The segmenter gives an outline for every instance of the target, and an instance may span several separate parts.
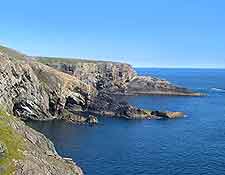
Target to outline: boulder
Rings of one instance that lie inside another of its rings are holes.
[[[98,122],[98,118],[92,115],[91,115],[87,118],[86,122],[89,124],[97,124]]]
[[[6,146],[4,144],[0,143],[0,160],[1,158],[2,157],[6,154],[7,150]]]
[[[184,113],[180,112],[164,112],[156,111],[152,111],[151,114],[153,116],[164,118],[169,118],[170,119],[182,117],[184,116]]]

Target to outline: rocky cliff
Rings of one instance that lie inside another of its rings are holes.
[[[107,89],[107,91],[120,92],[120,91],[125,89],[125,87],[126,83],[130,82],[130,80],[137,76],[137,75],[133,68],[129,64],[112,62],[102,61],[96,61],[73,59],[54,58],[38,57],[37,60],[38,61],[49,66],[54,68],[60,71],[74,76],[82,81],[95,87],[98,91]]]
[[[126,95],[137,94],[165,94],[168,92],[172,95],[197,95],[189,91],[172,85],[168,82],[150,77],[139,77],[130,65],[118,63],[75,60],[50,59],[35,59],[8,48],[0,46],[0,104],[9,113],[0,113],[0,173],[11,174],[26,175],[31,174],[37,175],[52,174],[58,175],[71,174],[82,174],[82,172],[71,160],[61,158],[54,150],[52,143],[42,135],[25,125],[20,119],[25,120],[42,120],[61,119],[71,121],[77,123],[97,123],[97,116],[107,116],[122,117],[128,119],[149,119],[162,117],[165,118],[174,118],[183,116],[183,113],[175,112],[170,112],[148,111],[134,107],[115,98],[114,94]],[[17,119],[11,115],[18,117]],[[16,152],[11,150],[17,150]]]
[[[103,61],[95,61],[75,59],[52,58],[46,57],[37,57],[36,59],[40,62],[56,69],[62,72],[72,75],[77,78],[84,82],[93,86],[99,91],[103,91],[107,93],[113,94],[128,95],[163,95],[200,96],[201,94],[193,92],[192,91],[182,87],[176,86],[167,81],[157,78],[149,76],[138,76],[136,72],[131,65],[123,63],[119,63]]]
[[[80,123],[94,121],[98,121],[92,117],[90,119],[89,114],[110,113],[115,116],[122,116],[126,118],[133,118],[132,116],[144,116],[147,118],[155,118],[148,113],[144,115],[141,115],[140,111],[144,114],[145,110],[132,107],[114,98],[114,94],[125,95],[150,94],[171,95],[197,95],[186,89],[175,86],[166,81],[151,77],[144,77],[138,76],[133,68],[127,64],[99,61],[76,60],[49,58],[32,58],[13,50],[4,47],[0,47],[0,80],[0,103],[4,104],[9,112],[25,120],[29,119],[36,120],[63,119],[67,119],[71,121]]]
[[[11,55],[4,52],[0,52],[0,60],[1,58],[0,67],[0,103],[7,107],[7,110],[15,115],[25,119],[29,118],[32,119],[43,120],[56,118],[60,118],[63,114],[65,108],[71,105],[74,107],[74,110],[82,110],[86,105],[91,97],[91,96],[95,95],[96,91],[93,87],[84,83],[75,77],[69,75],[58,71],[54,69],[44,65],[36,62],[27,58],[19,59],[11,56]]]

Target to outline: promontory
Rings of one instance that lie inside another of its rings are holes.
[[[59,156],[55,150],[53,143],[40,133],[32,129],[25,124],[22,120],[51,120],[55,119],[64,120],[79,124],[87,123],[94,124],[98,122],[98,117],[112,116],[113,117],[122,117],[128,119],[137,119],[174,118],[183,116],[183,112],[174,112],[150,111],[132,106],[125,101],[118,100],[117,96],[140,95],[163,95],[198,96],[202,95],[185,88],[176,86],[165,80],[149,76],[139,76],[130,64],[101,61],[40,57],[28,56],[12,49],[0,45],[0,148],[0,174],[7,174],[26,175],[30,174],[37,175],[44,175],[48,174],[61,175],[83,175],[82,170],[70,159]]]

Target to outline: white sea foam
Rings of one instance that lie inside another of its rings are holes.
[[[211,88],[212,91],[223,92],[225,92],[225,89],[217,88]]]

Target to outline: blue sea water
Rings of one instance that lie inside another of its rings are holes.
[[[164,78],[176,84],[190,88],[197,91],[209,94],[204,97],[182,97],[150,96],[130,97],[129,102],[136,106],[148,109],[178,111],[185,111],[186,117],[180,119],[168,120],[146,120],[146,121],[105,118],[100,119],[100,124],[94,126],[82,125],[78,126],[73,124],[59,121],[43,122],[32,122],[28,124],[40,131],[53,141],[59,154],[66,157],[72,157],[87,175],[181,175],[197,175],[201,174],[208,175],[220,175],[225,174],[225,70],[205,69],[136,69],[140,75],[153,75],[157,77]]]

